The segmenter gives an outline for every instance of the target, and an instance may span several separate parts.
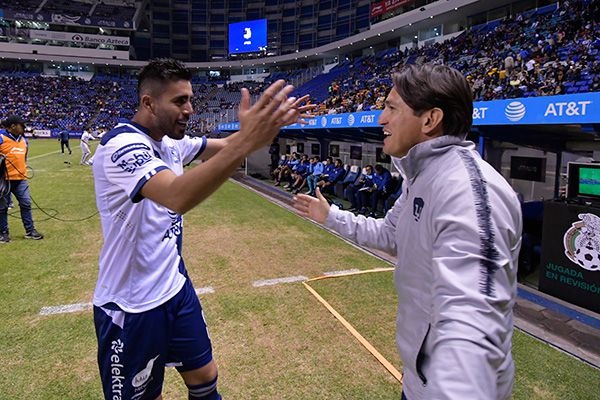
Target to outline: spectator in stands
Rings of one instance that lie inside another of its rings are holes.
[[[104,136],[96,152],[93,169],[97,202],[102,224],[104,239],[94,300],[94,319],[98,341],[98,362],[106,399],[132,399],[142,392],[145,399],[161,398],[165,364],[175,363],[187,387],[190,399],[207,400],[222,399],[217,390],[217,369],[212,357],[212,350],[200,304],[181,258],[182,215],[212,194],[238,167],[248,154],[271,143],[282,126],[297,122],[307,108],[288,96],[294,88],[279,81],[269,87],[263,96],[252,106],[248,90],[243,90],[239,113],[240,131],[224,139],[191,138],[185,135],[186,124],[193,112],[192,99],[191,71],[178,61],[166,59],[151,60],[141,71],[139,77],[139,107],[132,120],[120,124]],[[183,166],[198,157],[208,161],[184,173]],[[115,376],[121,377],[115,385]]]
[[[26,232],[24,238],[29,239],[38,240],[43,239],[43,235],[35,229],[32,213],[30,191],[27,179],[26,161],[28,150],[28,142],[23,135],[25,128],[25,122],[21,117],[13,115],[8,117],[3,123],[5,129],[0,131],[0,156],[5,157],[6,170],[9,189],[0,199],[0,243],[6,243],[10,242],[9,228],[8,223],[8,206],[10,199],[11,193],[14,194],[19,204],[21,219]]]
[[[472,96],[468,83],[461,73],[445,65],[407,65],[393,76],[393,88],[388,95],[385,108],[378,120],[384,131],[384,151],[393,157],[394,163],[405,177],[405,194],[383,219],[364,218],[330,205],[317,189],[317,197],[296,195],[295,208],[299,214],[321,223],[360,244],[386,251],[398,258],[394,277],[398,295],[397,344],[404,366],[403,399],[474,399],[505,400],[510,399],[514,380],[514,365],[511,355],[513,324],[512,307],[515,302],[517,263],[521,241],[522,221],[519,202],[515,193],[503,177],[480,157],[474,143],[464,140],[472,122]]]
[[[60,142],[61,148],[61,153],[64,154],[64,150],[66,146],[70,156],[72,153],[69,143],[69,135],[70,137],[69,131],[65,130],[62,130],[59,134],[58,141]]]

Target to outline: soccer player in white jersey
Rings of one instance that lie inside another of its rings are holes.
[[[94,137],[86,130],[84,130],[82,135],[80,139],[80,145],[82,152],[82,156],[81,158],[80,165],[86,165],[86,163],[91,154],[91,151],[89,147],[89,142],[90,140],[94,140]]]
[[[249,92],[243,88],[239,114],[240,131],[224,139],[191,138],[183,135],[192,110],[191,72],[181,63],[175,60],[159,59],[150,62],[140,73],[138,83],[139,106],[131,121],[120,123],[104,135],[96,152],[93,167],[97,205],[100,213],[104,240],[99,262],[99,274],[94,296],[94,318],[98,343],[98,361],[105,398],[113,400],[139,399],[161,399],[165,365],[175,365],[188,388],[189,399],[216,400],[221,398],[217,390],[217,369],[212,357],[211,345],[199,301],[188,276],[181,256],[182,238],[182,215],[213,193],[230,175],[248,154],[271,143],[282,126],[303,120],[311,106],[299,106],[306,96],[299,99],[287,98],[293,89],[280,80],[271,85],[252,107]],[[205,162],[183,174],[183,167],[200,156]]]

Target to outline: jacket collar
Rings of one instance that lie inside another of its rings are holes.
[[[400,173],[406,182],[412,183],[421,171],[426,168],[431,159],[445,153],[456,146],[472,149],[475,147],[474,143],[452,135],[444,135],[420,143],[412,147],[404,157],[391,157],[393,164]]]

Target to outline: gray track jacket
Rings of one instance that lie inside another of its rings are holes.
[[[405,157],[392,160],[404,178],[403,194],[383,219],[364,218],[332,206],[325,225],[360,244],[383,250],[398,257],[394,277],[398,295],[398,305],[396,341],[404,366],[404,392],[409,400],[426,400],[441,399],[464,400],[473,399],[490,400],[510,398],[514,377],[514,368],[511,352],[513,321],[512,310],[516,294],[517,260],[521,242],[522,221],[520,205],[516,195],[504,178],[479,156],[473,143],[451,136],[443,136],[419,144],[411,149]]]

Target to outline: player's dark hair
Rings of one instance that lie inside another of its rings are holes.
[[[437,107],[443,111],[442,127],[445,135],[452,135],[465,138],[472,124],[473,102],[471,89],[467,81],[460,72],[453,68],[443,65],[424,64],[422,65],[405,65],[399,72],[394,73],[392,77],[395,89],[403,100],[413,111],[416,116],[420,116],[425,112]]]
[[[138,95],[140,98],[147,85],[157,83],[161,84],[183,80],[191,81],[192,77],[192,72],[181,62],[173,59],[163,58],[158,58],[150,61],[140,72],[138,76]]]

